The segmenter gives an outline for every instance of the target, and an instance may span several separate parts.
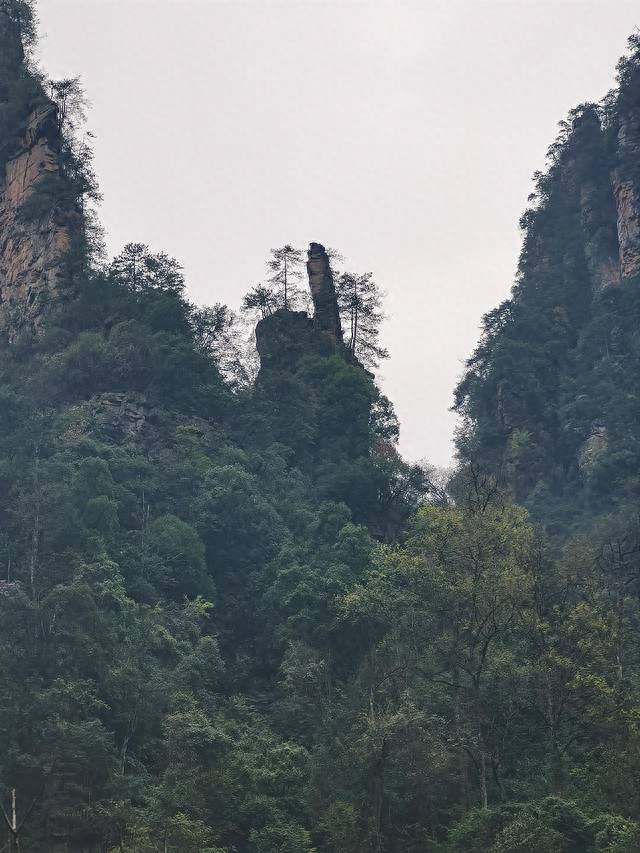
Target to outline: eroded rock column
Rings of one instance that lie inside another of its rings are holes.
[[[329,259],[324,246],[318,243],[310,243],[308,254],[307,269],[310,289],[314,305],[314,329],[329,335],[333,338],[336,343],[343,344],[343,338],[335,286]]]

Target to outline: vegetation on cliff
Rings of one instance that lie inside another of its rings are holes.
[[[548,153],[549,169],[536,175],[536,187],[521,223],[525,237],[513,297],[485,316],[482,338],[456,391],[456,407],[464,419],[458,442],[460,457],[493,472],[552,532],[566,535],[567,525],[588,524],[593,517],[637,500],[640,441],[637,389],[640,303],[640,179],[640,40],[634,35],[629,41],[629,52],[618,64],[618,86],[599,104],[584,104],[572,111]]]
[[[236,315],[224,305],[201,309],[189,304],[179,263],[134,242],[105,264],[82,243],[69,287],[33,325],[6,326],[0,347],[0,792],[1,842],[27,853],[534,853],[632,853],[640,848],[639,528],[637,521],[637,277],[628,274],[634,247],[617,245],[614,182],[627,200],[637,161],[620,144],[620,118],[636,107],[639,58],[635,41],[620,68],[620,86],[601,109],[580,107],[552,152],[550,171],[538,177],[538,199],[523,220],[526,236],[514,298],[486,317],[485,334],[459,388],[460,463],[445,489],[423,468],[406,464],[397,453],[398,422],[368,369],[384,352],[378,343],[381,298],[370,274],[334,276],[330,253],[311,243],[308,266],[314,317],[297,308],[302,256],[289,245],[272,253],[269,281],[251,291],[244,308],[258,315],[259,372],[245,360]],[[30,3],[0,0],[0,15],[9,12],[31,39]],[[76,81],[62,82],[62,93],[77,96]],[[73,152],[72,127],[59,127]]]

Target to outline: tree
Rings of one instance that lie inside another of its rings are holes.
[[[283,247],[271,250],[271,259],[266,263],[270,274],[268,281],[274,287],[278,301],[284,309],[289,309],[292,305],[295,306],[300,298],[300,293],[297,286],[302,277],[303,252],[286,243]]]
[[[0,12],[5,13],[9,18],[13,25],[17,27],[21,38],[23,47],[28,56],[34,47],[37,40],[35,4],[35,0],[0,0]]]
[[[49,81],[50,95],[57,107],[57,112],[58,129],[60,133],[75,132],[86,120],[86,109],[89,105],[79,77]]]
[[[191,315],[191,322],[197,347],[202,351],[213,358],[221,375],[235,388],[244,387],[250,384],[257,372],[256,358],[252,351],[251,344],[248,338],[246,326],[235,312],[222,303],[216,303],[213,307],[193,308]]]
[[[49,96],[57,108],[55,116],[58,133],[58,162],[60,168],[44,174],[21,206],[21,217],[29,222],[50,217],[58,218],[64,221],[70,216],[76,219],[77,227],[73,229],[73,240],[65,255],[65,262],[72,277],[86,269],[91,260],[100,260],[103,253],[103,231],[98,222],[95,206],[102,199],[93,166],[92,135],[88,130],[81,137],[79,132],[86,119],[86,109],[89,105],[78,77],[48,82]],[[32,84],[38,86],[38,97],[42,98],[40,78],[35,73],[30,76]],[[2,113],[0,109],[0,127],[4,124]]]
[[[185,284],[181,266],[178,261],[170,257],[164,251],[153,255],[145,244],[137,243],[129,243],[112,262],[109,269],[110,275],[118,282],[122,284],[135,293],[142,293],[151,291],[179,296],[184,292]]]
[[[340,275],[336,284],[339,308],[343,326],[347,334],[346,346],[349,352],[366,366],[376,368],[380,360],[388,357],[388,351],[379,344],[379,329],[384,316],[381,310],[382,294],[371,273],[359,274],[345,272]]]
[[[278,307],[278,297],[273,288],[265,285],[256,285],[243,297],[242,306],[242,311],[251,313],[258,316],[261,320],[272,314],[274,310]]]

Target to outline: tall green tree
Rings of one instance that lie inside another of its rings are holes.
[[[371,273],[359,274],[344,272],[337,278],[336,289],[343,327],[346,332],[345,343],[349,352],[367,367],[376,368],[381,360],[389,357],[388,351],[379,344],[380,325],[384,317],[381,308],[382,294]]]

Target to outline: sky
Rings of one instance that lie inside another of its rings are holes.
[[[546,151],[568,111],[580,102],[599,100],[614,84],[615,66],[630,34],[640,26],[640,6],[633,0],[218,0],[39,0],[41,66],[53,78],[80,76],[92,105],[88,126],[95,135],[95,166],[104,198],[100,214],[111,255],[134,240],[171,254],[184,265],[190,299],[200,304],[223,302],[237,308],[246,290],[264,279],[269,249],[288,243],[303,247],[318,241],[343,253],[348,270],[371,273],[387,294],[383,341],[392,355],[381,367],[379,380],[401,421],[401,450],[407,458],[446,467],[450,463],[456,418],[451,411],[452,391],[477,340],[482,315],[506,298],[513,282],[521,241],[517,222],[526,205],[533,172],[544,167]]]

